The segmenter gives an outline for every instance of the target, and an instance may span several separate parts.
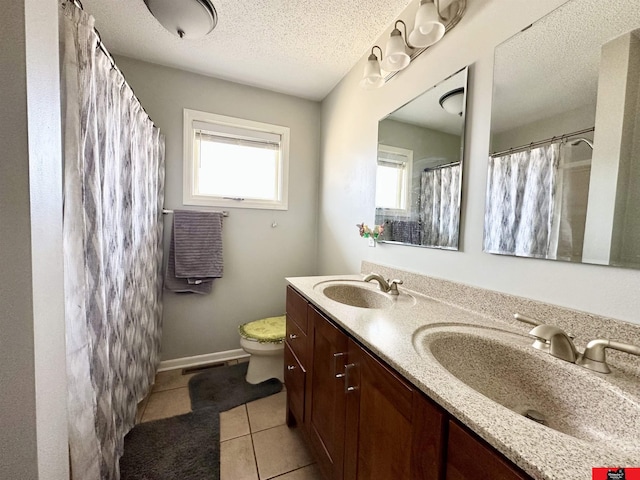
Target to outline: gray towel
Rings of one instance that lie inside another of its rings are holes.
[[[210,293],[213,279],[222,277],[223,272],[222,247],[222,214],[217,212],[183,211],[175,210],[174,215],[170,244],[168,264],[165,279],[165,288],[177,292],[187,292],[205,294]]]
[[[420,244],[420,226],[419,222],[413,221],[392,221],[391,220],[388,237],[385,229],[385,237],[394,241],[405,243]]]

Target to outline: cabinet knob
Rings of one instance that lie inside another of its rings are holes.
[[[290,335],[289,333],[289,338],[290,340],[294,340],[294,339],[298,338],[298,335],[291,333]]]
[[[295,365],[287,365],[287,370],[290,371],[294,370],[296,368]]]

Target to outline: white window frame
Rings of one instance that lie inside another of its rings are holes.
[[[403,217],[410,216],[411,212],[411,206],[412,192],[411,192],[413,176],[412,170],[413,162],[413,150],[381,144],[378,144],[378,152],[383,152],[401,156],[406,158],[405,167],[404,190],[404,200],[405,208],[403,209],[385,208],[376,206],[376,210],[385,215],[399,216]],[[376,170],[381,156],[378,153],[376,164]],[[384,159],[385,163],[391,160]]]
[[[189,109],[184,109],[183,114],[183,204],[185,205],[259,209],[288,210],[289,153],[290,129],[287,127]],[[213,132],[218,125],[222,131],[225,127],[238,128],[280,136],[280,156],[278,166],[278,199],[274,201],[253,199],[230,199],[212,195],[205,195],[197,193],[197,183],[194,153],[195,131],[194,122],[211,124]]]

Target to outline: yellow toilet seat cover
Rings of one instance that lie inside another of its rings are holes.
[[[261,343],[281,343],[284,339],[286,332],[286,315],[281,316],[265,318],[246,323],[238,327],[240,335],[247,339],[255,340]]]

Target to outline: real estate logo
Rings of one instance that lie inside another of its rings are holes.
[[[626,477],[624,469],[617,469],[616,471],[610,470],[607,473],[607,480],[626,480],[625,477]]]
[[[607,467],[601,468],[592,468],[592,480],[640,480],[640,468]]]

